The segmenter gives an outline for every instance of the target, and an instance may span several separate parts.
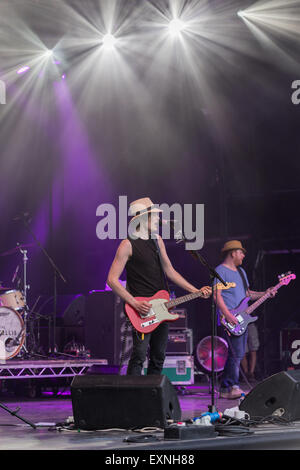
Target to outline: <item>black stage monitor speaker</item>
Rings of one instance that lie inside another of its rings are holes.
[[[98,375],[79,375],[74,377],[71,386],[71,394],[75,426],[80,429],[89,430],[116,428],[128,429],[152,426],[164,428],[168,425],[168,420],[177,421],[181,419],[181,409],[175,388],[165,375],[155,376]]]
[[[300,370],[296,370],[292,371],[284,371],[273,375],[263,381],[253,388],[238,407],[249,414],[250,418],[257,417],[265,417],[274,414],[282,416],[288,420],[291,421],[300,419]]]

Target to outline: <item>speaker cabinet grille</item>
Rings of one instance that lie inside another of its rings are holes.
[[[253,389],[250,392],[242,402],[239,407],[240,409],[249,413],[250,417],[264,417],[276,414],[282,416],[290,421],[300,419],[300,370],[296,370],[294,371],[284,371],[273,375],[261,382]]]
[[[71,385],[71,393],[75,426],[80,429],[90,430],[114,428],[129,429],[151,426],[165,428],[168,424],[168,420],[181,420],[181,411],[175,388],[166,376],[141,376],[95,375],[75,376]]]

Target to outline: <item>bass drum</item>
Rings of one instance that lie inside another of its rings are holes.
[[[9,307],[0,307],[0,360],[5,360],[10,359],[17,355],[22,347],[25,340],[25,334],[26,334],[23,320],[20,314],[13,309]]]

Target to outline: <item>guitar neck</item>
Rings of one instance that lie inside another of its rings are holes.
[[[202,292],[194,292],[196,293],[191,293],[180,297],[172,300],[168,302],[165,304],[168,309],[172,308],[178,305],[186,302],[197,298],[203,296]]]
[[[269,292],[265,294],[257,300],[246,309],[246,313],[250,314],[263,303],[269,298],[271,294]],[[277,291],[282,285],[283,284],[279,283],[273,288],[272,289],[273,291]]]

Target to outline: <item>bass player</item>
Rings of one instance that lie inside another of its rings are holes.
[[[215,297],[219,315],[224,316],[228,323],[235,326],[239,321],[230,311],[238,306],[241,301],[247,296],[252,300],[257,300],[268,292],[270,292],[270,297],[274,297],[276,293],[271,287],[265,292],[257,292],[249,289],[249,284],[246,272],[241,266],[246,253],[246,251],[239,240],[230,240],[224,244],[220,254],[223,256],[223,261],[220,265],[216,267],[216,272],[222,277],[225,282],[232,282],[236,284],[234,288],[223,290],[217,290]],[[229,345],[227,358],[223,372],[220,387],[220,398],[231,399],[239,398],[243,392],[239,386],[239,378],[240,364],[245,355],[247,340],[247,330],[242,336],[236,336],[227,334],[226,339]],[[228,333],[228,330],[224,330]]]

